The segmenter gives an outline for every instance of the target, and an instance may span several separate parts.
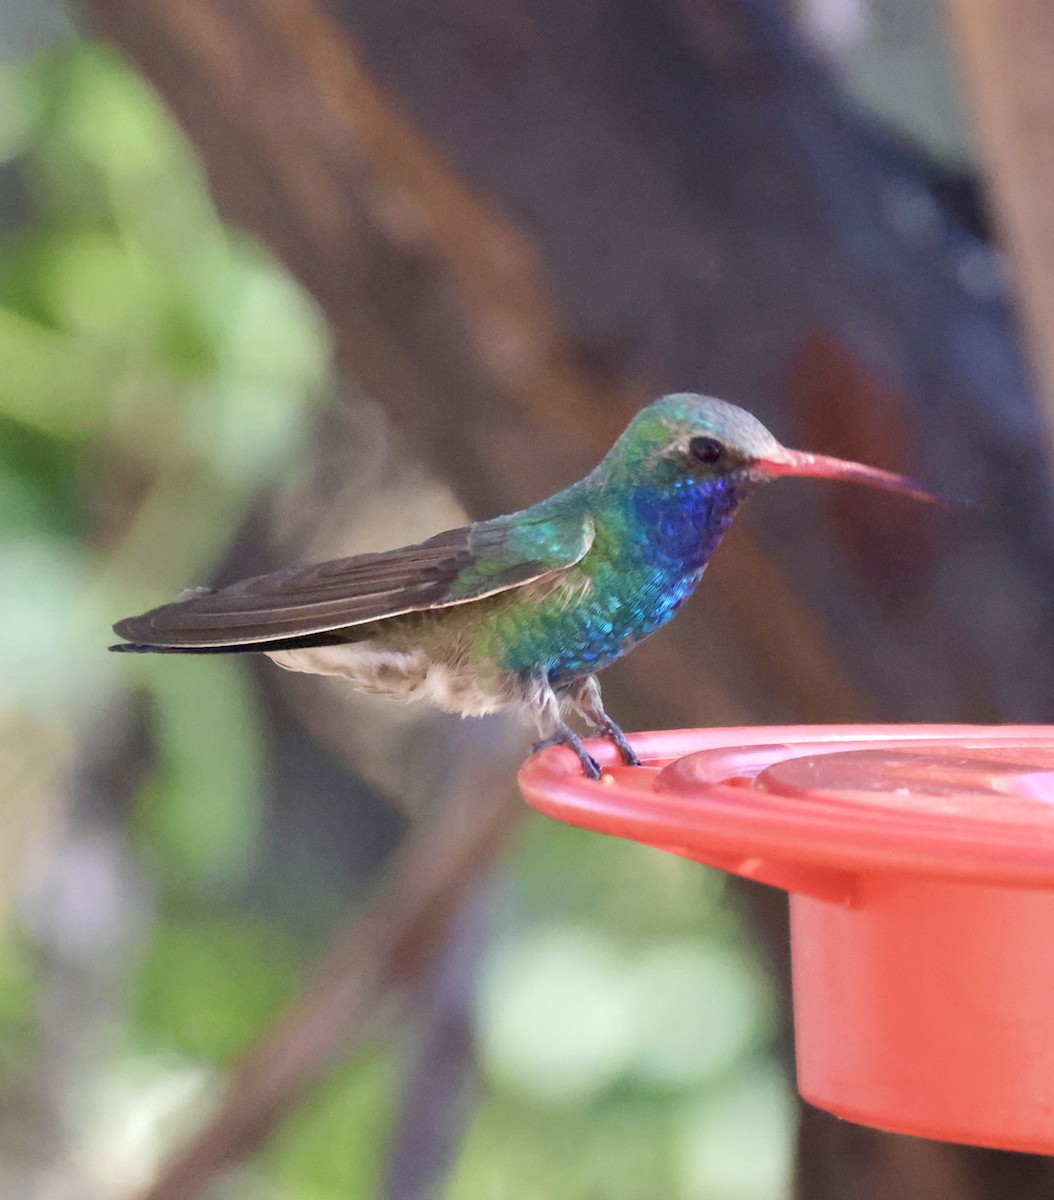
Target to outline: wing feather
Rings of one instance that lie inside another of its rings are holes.
[[[465,604],[565,570],[586,554],[593,540],[593,522],[588,516],[530,521],[505,517],[449,531],[423,542],[387,552],[346,558],[250,578],[219,590],[194,592],[179,600],[117,623],[114,631],[137,647],[182,649],[234,647],[321,634],[406,613]]]

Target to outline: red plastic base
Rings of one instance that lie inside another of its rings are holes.
[[[790,898],[798,1087],[805,1099],[842,1117],[893,1131],[933,1138],[1048,1154],[1054,1147],[1054,893],[916,879],[885,879],[865,881],[852,907],[839,907],[803,896]]]
[[[648,765],[635,769],[616,767],[599,783],[585,780],[571,755],[550,750],[525,765],[520,784],[532,805],[575,824],[629,837],[790,890],[798,1085],[805,1099],[842,1117],[901,1133],[1054,1155],[1054,728],[869,727],[715,730],[641,736],[632,740]]]

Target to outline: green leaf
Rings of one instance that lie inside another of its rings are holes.
[[[158,927],[139,978],[138,1015],[140,1034],[149,1049],[175,1051],[200,1061],[225,1064],[250,1039],[258,1035],[292,995],[300,977],[299,953],[291,938],[274,925],[247,918],[232,917],[195,920],[191,918],[167,920]]]
[[[262,734],[249,681],[241,662],[196,656],[184,659],[168,657],[147,660],[144,672],[156,717],[160,761],[156,773],[144,787],[140,800],[138,827],[140,836],[158,856],[169,879],[228,885],[243,876],[256,857],[262,832],[263,804]]]
[[[284,1200],[342,1200],[380,1196],[389,1143],[389,1132],[396,1101],[394,1064],[390,1055],[366,1051],[351,1065],[340,1070],[300,1106],[283,1125],[266,1153],[270,1170],[278,1180]]]

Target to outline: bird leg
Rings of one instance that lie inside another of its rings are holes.
[[[578,757],[585,775],[592,780],[600,780],[601,768],[594,758],[586,751],[579,736],[563,721],[560,701],[545,676],[531,679],[528,702],[532,709],[540,732],[545,736],[532,746],[532,754],[554,745],[568,746]]]
[[[595,676],[590,675],[574,683],[566,693],[567,702],[589,722],[596,729],[597,733],[613,742],[618,750],[623,762],[629,766],[640,766],[640,760],[622,730],[606,713],[602,704],[600,686]]]

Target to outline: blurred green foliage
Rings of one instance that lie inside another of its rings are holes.
[[[795,1119],[790,1090],[774,1055],[775,1011],[770,985],[746,947],[744,931],[723,897],[723,876],[662,852],[538,820],[526,825],[513,863],[511,909],[500,923],[479,990],[478,1057],[487,1082],[487,1100],[476,1113],[447,1200],[481,1197],[641,1200],[656,1196],[701,1200],[770,1200],[788,1194]]]
[[[320,316],[294,282],[252,243],[219,220],[193,155],[151,92],[110,49],[74,41],[25,64],[0,64],[0,545],[5,585],[0,591],[0,720],[33,721],[40,747],[91,742],[133,691],[145,697],[157,731],[157,757],[136,792],[130,818],[131,839],[155,900],[118,1032],[82,1078],[79,1160],[94,1180],[125,1187],[146,1176],[180,1129],[197,1120],[217,1093],[225,1065],[294,993],[312,953],[277,921],[263,921],[237,890],[257,861],[263,830],[266,757],[253,691],[241,664],[220,660],[118,659],[105,653],[111,621],[207,579],[259,488],[297,468],[314,406],[330,389],[330,348]],[[485,1085],[445,1193],[448,1199],[776,1200],[786,1194],[793,1129],[788,1089],[773,1058],[774,1001],[712,872],[676,858],[536,820],[529,823],[512,858],[478,1000],[478,1067]],[[378,1195],[405,1056],[398,1046],[374,1049],[333,1076],[291,1119],[231,1194],[313,1200]],[[16,921],[0,927],[0,1096],[41,1052],[36,1035],[41,983]],[[20,736],[7,757],[33,754],[34,738]],[[14,794],[32,807],[40,790]]]
[[[0,64],[0,546],[5,586],[0,591],[0,714],[34,721],[41,747],[80,743],[85,753],[136,691],[156,727],[157,755],[134,798],[130,827],[158,900],[120,1036],[95,1083],[108,1100],[94,1104],[83,1137],[100,1148],[98,1173],[110,1185],[148,1172],[182,1097],[193,1120],[198,1089],[293,994],[309,953],[288,932],[232,905],[233,890],[253,865],[261,840],[265,769],[259,713],[244,667],[238,662],[118,659],[105,653],[114,616],[141,609],[209,576],[260,487],[293,467],[304,450],[313,407],[329,392],[329,343],[318,313],[296,284],[254,244],[219,221],[193,154],[152,93],[109,47],[73,41],[25,64]],[[24,1044],[40,1000],[15,925],[1,948],[0,1062]],[[123,1079],[159,1099],[130,1118]]]

